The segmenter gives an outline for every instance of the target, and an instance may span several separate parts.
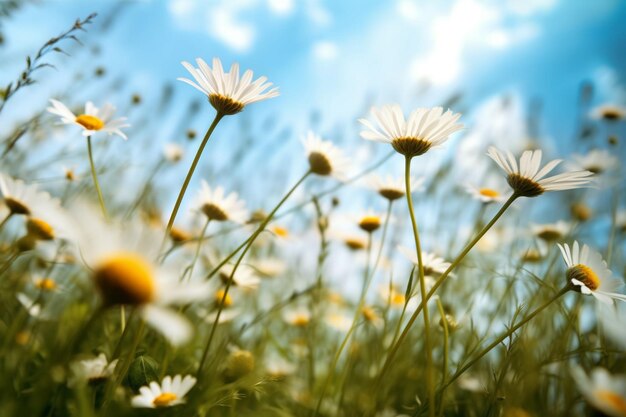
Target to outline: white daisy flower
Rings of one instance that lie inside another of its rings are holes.
[[[613,304],[615,299],[626,301],[626,295],[615,292],[625,285],[621,279],[611,277],[612,273],[603,259],[600,253],[590,249],[586,244],[581,248],[576,240],[571,249],[567,244],[557,245],[561,251],[564,260],[568,268],[566,273],[567,280],[582,293],[586,295],[592,295],[598,300],[608,304]]]
[[[461,113],[453,113],[450,109],[444,113],[442,107],[426,108],[419,108],[413,111],[406,120],[399,105],[388,105],[381,108],[372,107],[371,112],[376,126],[366,119],[358,119],[367,129],[360,132],[364,139],[390,143],[397,152],[408,157],[412,157],[424,154],[431,149],[439,147],[447,140],[449,135],[462,129],[464,125],[456,123],[460,117]]]
[[[108,362],[105,353],[100,353],[100,355],[96,357],[73,362],[70,366],[72,372],[72,376],[68,382],[69,387],[73,387],[81,383],[95,383],[109,378],[113,373],[117,364],[118,359]]]
[[[380,195],[389,201],[393,201],[404,197],[406,191],[404,177],[399,177],[395,178],[389,175],[383,177],[376,175],[372,175],[369,179],[369,186]],[[424,177],[418,178],[411,178],[411,192],[417,192],[423,190]]]
[[[510,186],[517,195],[527,197],[535,197],[542,194],[547,191],[553,191],[574,189],[588,186],[591,180],[592,173],[588,171],[577,171],[561,173],[550,177],[546,177],[562,160],[553,160],[547,163],[544,167],[540,169],[542,154],[542,150],[528,151],[523,152],[519,162],[519,167],[515,158],[511,152],[502,152],[494,147],[490,147],[487,154],[491,158],[508,174],[507,181]]]
[[[183,379],[180,375],[176,375],[173,379],[171,376],[166,376],[159,385],[156,381],[151,382],[148,386],[144,386],[139,389],[140,394],[134,397],[131,403],[133,407],[150,408],[158,408],[172,406],[185,403],[185,397],[196,383],[196,378],[190,375],[186,375]]]
[[[593,109],[590,114],[591,118],[595,119],[599,119],[610,121],[616,121],[623,120],[626,116],[626,108],[622,106],[610,104],[603,104]]]
[[[313,132],[309,131],[302,141],[308,160],[311,172],[321,176],[333,176],[339,179],[344,179],[349,163],[348,158],[344,156],[343,152],[332,143],[324,140]]]
[[[239,199],[237,193],[233,192],[226,196],[223,188],[218,186],[212,190],[206,181],[202,180],[201,187],[196,196],[194,204],[195,210],[202,213],[211,221],[231,221],[242,224],[246,222],[248,218],[248,213],[245,207],[245,203]]]
[[[75,238],[75,231],[59,200],[51,197],[49,193],[39,190],[36,185],[29,185],[19,180],[0,173],[0,195],[4,204],[8,207],[10,215],[26,215],[27,235],[37,240],[49,240],[62,239],[71,240]]]
[[[168,143],[164,145],[163,152],[163,156],[166,161],[173,163],[179,162],[183,158],[184,154],[183,148],[179,145],[175,143]]]
[[[284,311],[283,316],[283,320],[287,323],[293,326],[298,327],[306,327],[310,323],[312,316],[311,311],[303,307],[297,307]]]
[[[587,376],[584,370],[576,365],[572,370],[575,381],[580,391],[588,402],[595,408],[608,416],[615,417],[622,417],[626,416],[626,377],[622,375],[611,375],[606,369],[598,367],[592,370],[591,377]]]
[[[450,263],[432,253],[422,251],[422,262],[424,271],[424,275],[440,275],[446,271],[450,265]],[[405,256],[409,260],[416,265],[418,264],[417,254],[414,250],[404,246],[398,246],[399,252]]]
[[[626,309],[622,308],[614,308],[614,306],[606,306],[600,309],[599,314],[599,321],[608,338],[610,339],[621,348],[626,350],[626,332],[623,331],[626,326]]]
[[[619,166],[619,159],[606,149],[594,149],[583,155],[572,155],[571,169],[585,170],[594,173],[592,174],[600,175],[612,170],[618,166]]]
[[[357,218],[357,223],[360,228],[366,232],[371,233],[377,230],[382,224],[383,220],[382,216],[378,214],[371,210],[368,210],[367,212]]]
[[[261,281],[261,280],[256,274],[253,268],[247,265],[240,264],[235,272],[235,274],[232,278],[232,284],[243,289],[252,290],[257,289]],[[234,269],[234,265],[226,264],[220,268],[218,273],[221,280],[226,284],[230,278]]]
[[[169,266],[157,261],[162,237],[159,230],[141,227],[141,223],[137,220],[124,225],[117,225],[103,222],[91,206],[76,207],[82,231],[80,248],[82,256],[90,272],[95,285],[100,292],[104,305],[131,305],[136,307],[145,321],[156,330],[163,334],[173,345],[180,345],[188,341],[192,333],[192,327],[184,316],[168,306],[186,304],[194,301],[207,299],[211,292],[208,283],[180,282],[180,265]]]
[[[62,124],[73,125],[77,125],[83,128],[83,136],[91,136],[97,132],[104,132],[110,135],[115,134],[126,140],[128,138],[121,129],[131,126],[126,121],[126,117],[111,119],[116,109],[113,105],[107,103],[100,109],[94,106],[91,101],[86,102],[84,113],[76,115],[65,105],[59,101],[51,99],[52,107],[47,107],[47,111],[60,117]]]
[[[469,184],[465,188],[468,193],[473,197],[483,203],[501,202],[505,201],[507,197],[504,193],[499,190],[495,188],[489,187],[477,187],[473,185]]]
[[[542,240],[548,242],[552,242],[563,239],[564,237],[568,235],[571,229],[571,225],[564,221],[557,221],[559,222],[548,224],[531,224],[531,231],[533,235]]]
[[[221,61],[217,58],[213,58],[213,68],[210,68],[204,60],[197,57],[196,61],[198,68],[187,62],[182,62],[183,66],[188,70],[196,82],[183,77],[178,79],[196,88],[208,97],[209,101],[218,112],[227,115],[235,114],[243,110],[246,105],[256,102],[279,96],[278,88],[270,88],[273,83],[266,82],[267,78],[263,76],[253,81],[253,71],[247,70],[240,79],[239,72],[239,67],[237,63],[232,64],[229,72],[224,72]]]

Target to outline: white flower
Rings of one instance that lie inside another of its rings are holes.
[[[27,234],[37,240],[43,240],[66,239],[71,240],[75,238],[75,229],[61,205],[59,200],[51,197],[49,193],[39,190],[36,185],[29,185],[20,180],[12,178],[0,173],[0,195],[4,203],[8,207],[10,215],[26,215],[26,222]]]
[[[547,242],[551,242],[562,239],[569,233],[571,229],[571,225],[564,221],[560,221],[550,224],[531,224],[531,232],[540,239],[541,239]]]
[[[626,295],[614,292],[622,287],[624,283],[621,279],[611,277],[612,273],[603,259],[600,253],[590,249],[586,244],[581,248],[576,240],[571,248],[566,244],[563,245],[557,244],[567,265],[566,277],[574,286],[578,287],[579,291],[586,295],[592,295],[598,300],[608,304],[613,304],[615,299],[626,301]]]
[[[302,140],[308,159],[311,172],[321,176],[333,176],[339,179],[343,179],[349,164],[348,158],[344,156],[342,151],[329,141],[324,141],[310,130]]]
[[[623,375],[617,376],[613,376],[605,369],[599,367],[592,370],[590,379],[581,367],[576,366],[572,369],[572,373],[579,389],[587,401],[594,407],[609,416],[614,417],[622,417],[626,416],[626,379]]]
[[[184,157],[184,152],[183,148],[179,145],[175,143],[166,143],[163,149],[163,155],[166,161],[173,163],[180,161]]]
[[[422,262],[425,275],[432,275],[436,274],[440,275],[446,271],[450,265],[450,263],[439,257],[434,254],[428,252],[422,251]],[[403,254],[406,258],[416,265],[418,264],[418,260],[416,251],[403,246],[398,246],[399,252]]]
[[[406,121],[400,106],[396,105],[384,106],[380,109],[373,107],[371,113],[376,125],[366,119],[358,119],[367,129],[360,132],[364,139],[390,143],[396,151],[408,157],[414,157],[425,153],[430,149],[439,147],[447,140],[449,135],[463,128],[462,124],[456,123],[461,115],[448,110],[444,113],[442,107],[426,108],[419,108],[413,111]]]
[[[151,382],[148,386],[144,386],[139,389],[140,394],[132,398],[132,407],[156,408],[172,406],[184,403],[186,394],[192,389],[196,382],[196,378],[190,375],[188,375],[183,378],[179,374],[174,377],[166,376],[160,385],[155,381]]]
[[[252,290],[257,288],[261,281],[259,277],[255,273],[254,269],[247,265],[242,265],[240,264],[235,272],[235,274],[232,278],[232,284],[243,289]],[[234,269],[233,265],[226,264],[219,269],[219,278],[225,283],[227,283],[231,276]]]
[[[248,213],[245,207],[245,203],[239,199],[237,193],[233,192],[226,196],[223,188],[218,186],[212,190],[206,181],[202,180],[201,187],[197,194],[194,204],[195,209],[204,214],[210,221],[232,221],[236,223],[245,223],[248,218]]]
[[[598,175],[604,173],[613,169],[619,165],[619,161],[617,157],[611,154],[608,150],[600,149],[594,149],[583,155],[572,155],[573,162],[570,164],[573,169],[579,169],[588,171]]]
[[[535,197],[542,194],[547,191],[568,190],[588,186],[591,180],[592,173],[588,171],[579,171],[567,172],[556,175],[550,177],[546,177],[562,160],[553,160],[547,163],[544,167],[540,169],[542,156],[542,150],[528,151],[523,152],[518,165],[516,160],[511,152],[502,152],[494,147],[490,147],[488,151],[488,156],[494,160],[507,174],[507,182],[518,196]]]
[[[383,197],[390,201],[396,200],[405,196],[405,190],[406,192],[404,177],[399,177],[395,178],[389,175],[383,177],[376,175],[372,175],[369,179],[369,186]],[[412,193],[423,190],[424,177],[412,178],[410,184]]]
[[[110,135],[115,134],[126,140],[127,136],[120,129],[131,126],[126,121],[125,117],[114,119],[112,117],[115,111],[115,107],[107,103],[100,110],[90,101],[86,102],[84,113],[76,115],[66,106],[62,103],[53,99],[49,99],[53,106],[46,109],[50,112],[60,117],[63,124],[73,125],[77,125],[83,128],[83,136],[91,136],[97,132],[104,132]]]
[[[599,314],[599,320],[608,338],[618,345],[622,349],[626,349],[626,333],[624,329],[626,326],[626,310],[618,308],[614,308],[614,306],[609,305],[600,309]]]
[[[217,111],[226,115],[235,114],[243,110],[246,105],[259,101],[279,96],[278,88],[273,88],[267,91],[273,84],[266,82],[267,78],[263,76],[252,82],[253,72],[248,69],[240,79],[239,74],[239,67],[237,63],[232,64],[229,72],[224,72],[221,61],[217,58],[213,58],[213,68],[210,68],[204,60],[197,57],[196,61],[198,68],[187,62],[181,62],[196,81],[195,83],[187,78],[177,78],[194,87],[207,96],[210,102]]]
[[[168,306],[186,304],[199,300],[206,300],[211,293],[209,285],[204,282],[180,282],[180,265],[168,265],[158,261],[160,245],[162,238],[160,231],[142,227],[141,222],[137,219],[126,224],[104,223],[91,206],[75,206],[82,233],[80,248],[82,257],[90,270],[92,278],[103,299],[104,305],[131,305],[136,307],[144,320],[151,326],[161,333],[174,345],[180,345],[188,341],[192,333],[192,327],[184,316]]]
[[[506,200],[505,194],[495,188],[487,187],[477,187],[473,185],[470,184],[466,185],[466,191],[476,199],[480,200],[483,203],[502,202]]]
[[[74,362],[70,366],[72,372],[72,376],[68,383],[70,387],[75,386],[79,383],[86,382],[90,383],[110,377],[113,373],[117,364],[117,359],[110,362],[108,362],[104,353],[101,352],[99,356]]]
[[[614,121],[623,120],[626,116],[626,109],[622,106],[615,105],[611,104],[604,104],[595,108],[591,111],[590,116],[595,119],[601,119],[609,121]]]

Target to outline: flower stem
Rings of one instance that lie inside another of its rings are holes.
[[[431,289],[410,318],[398,339],[393,346],[391,346],[385,362],[378,377],[378,381],[374,386],[378,387],[383,377],[390,366],[401,344],[407,336],[410,329],[414,323],[425,304],[450,274],[460,263],[469,252],[476,244],[497,221],[518,197],[518,194],[513,194],[503,205],[489,223],[487,223],[471,242],[470,241],[447,269],[436,281]]]
[[[219,122],[224,116],[222,112],[217,112],[213,121],[207,131],[198,149],[181,188],[168,222],[165,234],[165,238],[166,240],[172,228],[179,209],[188,186],[204,149],[211,135]]]
[[[443,330],[443,350],[442,373],[442,386],[445,386],[447,372],[449,353],[449,335],[448,322],[446,318],[446,314],[441,301],[439,298],[436,299],[439,312],[441,317]],[[442,388],[440,393],[439,414],[437,414],[441,417],[443,415],[444,405],[444,388]]]
[[[225,287],[224,292],[218,306],[216,317],[211,329],[208,340],[203,352],[197,373],[198,378],[200,378],[202,370],[206,361],[210,347],[212,343],[214,336],[230,287],[232,284],[235,273],[246,254],[256,239],[272,219],[278,210],[287,200],[291,195],[299,186],[311,173],[311,171],[307,171],[285,195],[263,221],[250,238],[235,264]]]
[[[14,214],[11,212],[9,212],[7,216],[0,222],[0,230],[2,230],[2,229],[12,216]]]
[[[411,221],[415,246],[418,262],[418,273],[420,289],[422,300],[426,300],[426,293],[424,267],[422,257],[421,245],[417,223],[415,217],[411,193],[410,180],[411,157],[407,156],[405,159],[405,182],[407,203]],[[433,366],[430,336],[430,325],[429,312],[426,304],[423,309],[424,333],[424,347],[426,355],[426,383],[429,406],[428,411],[430,417],[435,417],[435,391],[433,375]]]
[[[90,164],[91,172],[95,188],[98,196],[99,204],[101,208],[103,215],[106,220],[109,218],[99,183],[96,172],[96,170],[93,158],[92,145],[91,140],[91,136],[88,136],[87,139],[88,155]]]
[[[473,359],[460,369],[443,384],[441,389],[444,389],[450,385],[479,360],[502,342],[509,337],[517,330],[523,326],[531,320],[555,301],[572,289],[572,287],[568,284],[551,298],[527,316],[520,322],[512,327],[497,338],[490,344],[478,353]]]
[[[197,262],[205,235],[207,230],[210,223],[210,218],[208,218],[204,226],[198,239],[198,243],[196,249],[192,263],[186,269],[181,277],[181,281],[185,280],[185,276],[188,272],[188,279],[190,280],[193,274],[194,269]]]

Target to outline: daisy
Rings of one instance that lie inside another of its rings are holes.
[[[110,377],[113,373],[117,364],[118,360],[108,361],[104,353],[100,353],[100,355],[96,357],[73,362],[70,366],[72,372],[72,376],[67,384],[71,387],[75,386],[82,382],[93,384],[103,381]]]
[[[232,275],[232,284],[243,289],[253,290],[258,288],[261,280],[255,273],[254,269],[247,265],[239,265],[233,277],[232,274],[235,266],[226,264],[219,271],[219,276],[223,283],[226,284]]]
[[[424,271],[424,275],[439,275],[443,273],[447,270],[450,265],[450,263],[432,253],[422,251],[422,262]],[[418,260],[415,252],[416,251],[403,246],[398,246],[399,252],[403,254],[406,258],[416,265],[418,264]]]
[[[488,156],[492,158],[508,175],[506,180],[517,196],[531,197],[535,197],[542,194],[547,191],[553,191],[574,189],[587,186],[591,180],[592,173],[588,171],[576,171],[563,173],[549,177],[546,177],[562,160],[553,160],[547,163],[544,167],[540,169],[542,154],[542,150],[529,151],[525,151],[520,158],[519,165],[511,152],[502,152],[494,147],[490,147],[488,151]]]
[[[563,239],[570,232],[571,226],[567,222],[560,221],[550,224],[535,224],[531,225],[531,232],[538,238],[544,241],[548,242],[552,242]]]
[[[598,367],[593,369],[590,378],[578,365],[572,369],[572,373],[579,389],[587,401],[595,408],[605,414],[612,417],[622,417],[626,416],[626,379],[623,375],[617,376],[612,376],[606,369]]]
[[[395,178],[389,175],[385,177],[381,177],[376,175],[372,175],[369,180],[369,186],[384,198],[390,201],[394,201],[404,197],[406,191],[404,179],[403,177]],[[413,178],[410,183],[412,192],[421,191],[424,182],[424,178]]]
[[[9,215],[26,215],[26,223],[27,235],[35,240],[51,241],[58,238],[69,240],[74,239],[74,229],[59,200],[51,197],[49,193],[39,190],[36,185],[27,185],[23,181],[12,178],[0,173],[0,195],[4,203],[9,208]]]
[[[179,374],[174,377],[168,376],[163,379],[160,385],[155,381],[151,382],[148,386],[144,386],[139,389],[140,394],[134,397],[131,403],[133,407],[150,408],[158,408],[172,406],[184,403],[186,394],[192,389],[196,382],[196,378],[190,375],[188,375],[183,378]]]
[[[245,223],[248,217],[248,213],[245,207],[245,203],[237,197],[238,195],[235,191],[226,196],[223,187],[211,188],[206,181],[202,180],[201,189],[198,191],[194,205],[195,209],[205,215],[209,221],[231,221],[241,224]]]
[[[622,106],[608,104],[604,104],[595,108],[591,111],[590,116],[595,119],[601,119],[609,121],[616,121],[623,120],[626,116],[626,109]]]
[[[342,151],[329,141],[324,141],[310,130],[302,140],[308,159],[311,172],[321,176],[333,176],[340,179],[345,176],[345,172],[349,164],[348,158],[344,156]]]
[[[572,155],[573,163],[571,164],[575,169],[579,169],[588,171],[598,175],[611,170],[619,165],[619,160],[608,151],[603,149],[594,149],[584,155]]]
[[[426,108],[419,108],[413,111],[406,120],[399,105],[390,105],[378,109],[374,107],[370,110],[376,125],[364,118],[358,121],[368,129],[360,132],[364,139],[390,143],[395,150],[406,157],[412,157],[424,154],[430,149],[439,147],[447,140],[449,135],[463,128],[462,124],[456,123],[461,115],[448,110],[444,113],[442,107]]]
[[[115,134],[126,140],[127,136],[123,133],[121,129],[131,126],[126,121],[126,117],[111,119],[116,109],[113,105],[107,103],[100,109],[94,106],[91,101],[86,102],[84,113],[76,115],[65,105],[59,101],[51,99],[52,107],[47,108],[48,112],[61,117],[61,124],[73,125],[77,125],[83,128],[83,136],[91,136],[97,132],[104,132],[110,135]]]
[[[466,187],[466,191],[476,199],[480,201],[485,204],[495,202],[501,202],[505,201],[506,197],[502,192],[495,188],[485,187],[477,187],[473,185],[469,184]]]
[[[284,321],[289,324],[296,327],[306,327],[310,323],[312,316],[310,311],[301,307],[285,311],[283,315]]]
[[[382,225],[382,220],[381,216],[373,212],[374,211],[369,210],[363,215],[358,218],[358,224],[361,229],[369,233],[371,233],[378,229]]]
[[[179,282],[181,265],[167,265],[157,261],[160,251],[161,233],[157,230],[142,227],[138,219],[123,225],[104,223],[89,206],[76,206],[76,211],[81,214],[76,216],[80,222],[82,235],[79,241],[81,254],[105,306],[122,305],[130,305],[136,307],[141,316],[149,325],[162,334],[174,345],[181,345],[191,337],[192,328],[186,318],[170,306],[187,304],[194,301],[205,300],[210,296],[210,289],[207,283]]]
[[[168,143],[164,145],[163,152],[163,156],[165,160],[171,163],[175,163],[180,161],[184,157],[184,152],[183,148],[179,145],[175,143]]]
[[[586,295],[592,295],[598,300],[608,304],[613,304],[615,299],[626,301],[626,295],[614,292],[624,285],[621,279],[611,277],[612,273],[599,253],[590,249],[586,244],[580,249],[579,244],[576,240],[571,248],[566,244],[563,245],[557,244],[568,268],[566,272],[566,277],[577,290]]]
[[[221,61],[217,58],[213,58],[213,68],[209,67],[203,59],[197,57],[196,61],[198,68],[187,62],[182,62],[183,66],[188,70],[196,82],[183,77],[178,79],[196,88],[207,96],[212,106],[220,113],[226,115],[231,115],[242,111],[247,104],[279,96],[278,88],[267,89],[273,85],[267,82],[267,78],[263,76],[252,82],[253,72],[248,69],[240,79],[239,72],[239,67],[237,63],[232,64],[229,72],[224,72]]]

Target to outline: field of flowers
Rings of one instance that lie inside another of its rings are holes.
[[[520,149],[506,141],[476,144],[461,163],[455,152],[481,128],[471,108],[458,112],[455,98],[423,108],[372,102],[345,124],[359,139],[346,145],[319,129],[279,131],[269,122],[252,124],[244,117],[250,107],[264,106],[284,93],[281,87],[250,69],[213,56],[189,57],[170,89],[194,91],[196,99],[181,111],[168,105],[172,92],[164,88],[160,103],[147,103],[141,94],[133,94],[124,102],[109,103],[101,98],[113,87],[103,78],[105,68],[77,73],[74,88],[38,101],[39,82],[65,71],[54,59],[72,69],[73,51],[89,48],[93,40],[91,30],[101,17],[95,14],[74,21],[25,59],[23,70],[0,90],[0,416],[430,416],[626,416],[626,315],[624,290],[626,219],[623,127],[626,111],[619,103],[590,104],[590,86],[581,90],[575,138],[562,147],[537,133]],[[278,163],[270,156],[278,142],[300,139],[301,150]],[[169,123],[168,144],[155,146],[151,139]],[[23,113],[14,102],[33,93],[32,107]],[[20,2],[5,2],[1,17],[10,15]],[[224,125],[241,125],[238,134],[224,134]],[[174,109],[182,116],[170,123]],[[541,223],[548,213],[554,222]]]

